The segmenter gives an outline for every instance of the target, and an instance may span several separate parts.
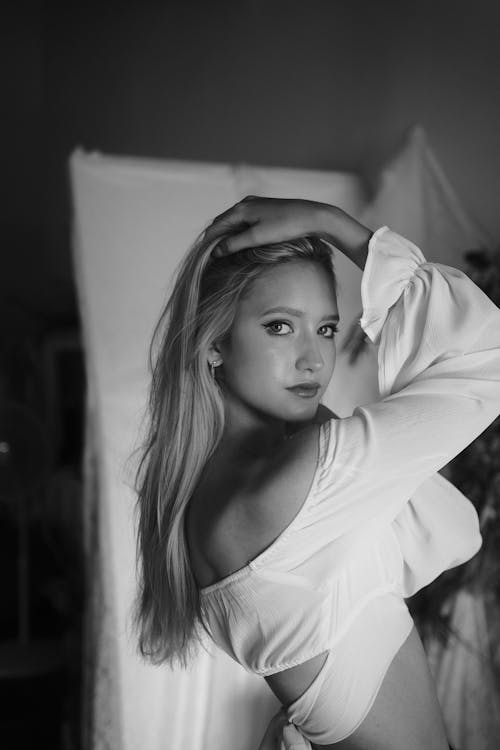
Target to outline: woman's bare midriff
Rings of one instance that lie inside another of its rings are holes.
[[[374,703],[368,714],[357,729],[347,738],[336,743],[324,745],[312,744],[313,750],[448,750],[448,742],[433,680],[422,643],[414,626],[408,637],[394,658],[386,674]],[[328,651],[302,664],[265,678],[268,684],[283,705],[288,705],[303,694],[321,669],[328,655]],[[331,696],[333,713],[335,696]]]
[[[283,706],[288,706],[304,693],[312,683],[316,676],[320,671],[328,655],[328,651],[326,651],[300,664],[266,677],[265,679],[269,686]]]

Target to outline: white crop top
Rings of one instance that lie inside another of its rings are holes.
[[[448,266],[427,262],[417,246],[383,226],[372,236],[361,284],[363,311],[361,326],[377,347],[381,401],[355,409],[351,417],[329,420],[320,426],[318,462],[310,490],[298,514],[275,541],[244,567],[211,586],[200,589],[203,617],[215,643],[247,670],[264,677],[296,665],[333,647],[368,602],[388,594],[409,597],[445,570],[469,560],[482,545],[475,507],[449,482],[437,472],[487,428],[500,412],[500,311],[464,272]]]

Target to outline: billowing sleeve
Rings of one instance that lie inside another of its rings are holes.
[[[427,262],[419,247],[384,226],[372,236],[361,284],[363,311],[361,325],[372,342],[378,345],[378,371],[381,400],[355,409],[351,417],[329,421],[329,436],[320,481],[329,496],[335,518],[335,535],[340,536],[362,523],[380,518],[392,522],[403,509],[419,486],[446,464],[484,431],[500,412],[500,311],[464,272],[445,265]]]
[[[402,580],[402,592],[405,597],[409,597],[428,584],[444,571],[466,562],[478,552],[482,543],[479,520],[475,507],[453,484],[440,474],[436,473],[421,484],[393,521],[391,525],[402,553],[403,571]]]

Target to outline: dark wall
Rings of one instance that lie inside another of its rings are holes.
[[[18,3],[3,28],[9,136],[2,143],[7,166],[3,176],[2,226],[9,239],[7,268],[2,282],[57,312],[73,306],[69,241],[69,206],[66,160],[75,146],[117,154],[361,171],[369,186],[378,167],[400,143],[407,128],[417,122],[424,126],[447,175],[474,217],[498,240],[500,236],[500,106],[498,22],[497,2],[422,2],[350,0],[257,0],[155,2],[58,3]]]

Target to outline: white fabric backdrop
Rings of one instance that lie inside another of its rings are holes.
[[[213,217],[248,193],[281,197],[300,196],[337,204],[356,215],[362,208],[362,187],[357,176],[334,173],[179,162],[152,162],[75,152],[70,160],[73,193],[75,263],[87,361],[89,429],[87,445],[87,466],[98,478],[87,486],[97,486],[97,496],[87,502],[88,550],[92,561],[93,609],[88,621],[90,674],[86,684],[93,686],[92,705],[93,719],[88,730],[88,745],[97,748],[156,750],[171,748],[242,750],[256,748],[270,717],[280,705],[262,679],[244,671],[224,654],[216,652],[212,658],[203,654],[189,673],[144,665],[135,653],[135,644],[127,625],[134,588],[134,562],[135,548],[130,466],[125,464],[136,443],[148,387],[147,356],[152,330],[167,296],[173,271],[191,242]],[[360,270],[339,254],[336,263],[340,279],[339,313],[349,321],[360,307]],[[361,373],[357,384],[347,377],[341,390],[339,411],[349,412],[366,388]],[[336,378],[341,384],[343,363],[339,362]],[[331,393],[324,400],[337,411]]]
[[[172,161],[149,161],[74,152],[70,162],[74,209],[74,257],[86,352],[88,383],[88,414],[86,452],[87,490],[87,546],[92,596],[87,626],[89,720],[85,746],[97,750],[168,750],[255,750],[270,717],[280,706],[263,680],[244,671],[224,654],[202,655],[189,673],[144,665],[136,654],[134,641],[127,624],[134,588],[134,539],[131,465],[125,463],[138,441],[139,426],[147,394],[147,353],[152,331],[168,293],[173,271],[192,240],[215,215],[247,194],[308,198],[338,204],[374,228],[386,223],[421,246],[427,259],[462,267],[461,251],[485,242],[484,234],[468,217],[427,145],[424,133],[417,128],[383,173],[379,191],[370,205],[364,206],[362,184],[356,176],[337,173]],[[337,252],[335,260],[339,278],[340,337],[337,367],[324,401],[342,417],[350,414],[354,406],[377,399],[376,350],[371,344],[352,369],[339,349],[350,322],[360,311],[360,270]],[[453,705],[447,700],[448,723],[456,724]],[[473,750],[472,746],[460,744],[461,750]]]
[[[403,145],[382,171],[377,192],[373,200],[363,211],[362,220],[369,226],[375,228],[382,224],[387,224],[395,231],[407,237],[421,248],[429,261],[442,263],[460,268],[464,267],[462,254],[464,250],[492,244],[488,234],[469,215],[465,207],[451,185],[430,146],[424,130],[419,126],[415,126],[408,133]]]

